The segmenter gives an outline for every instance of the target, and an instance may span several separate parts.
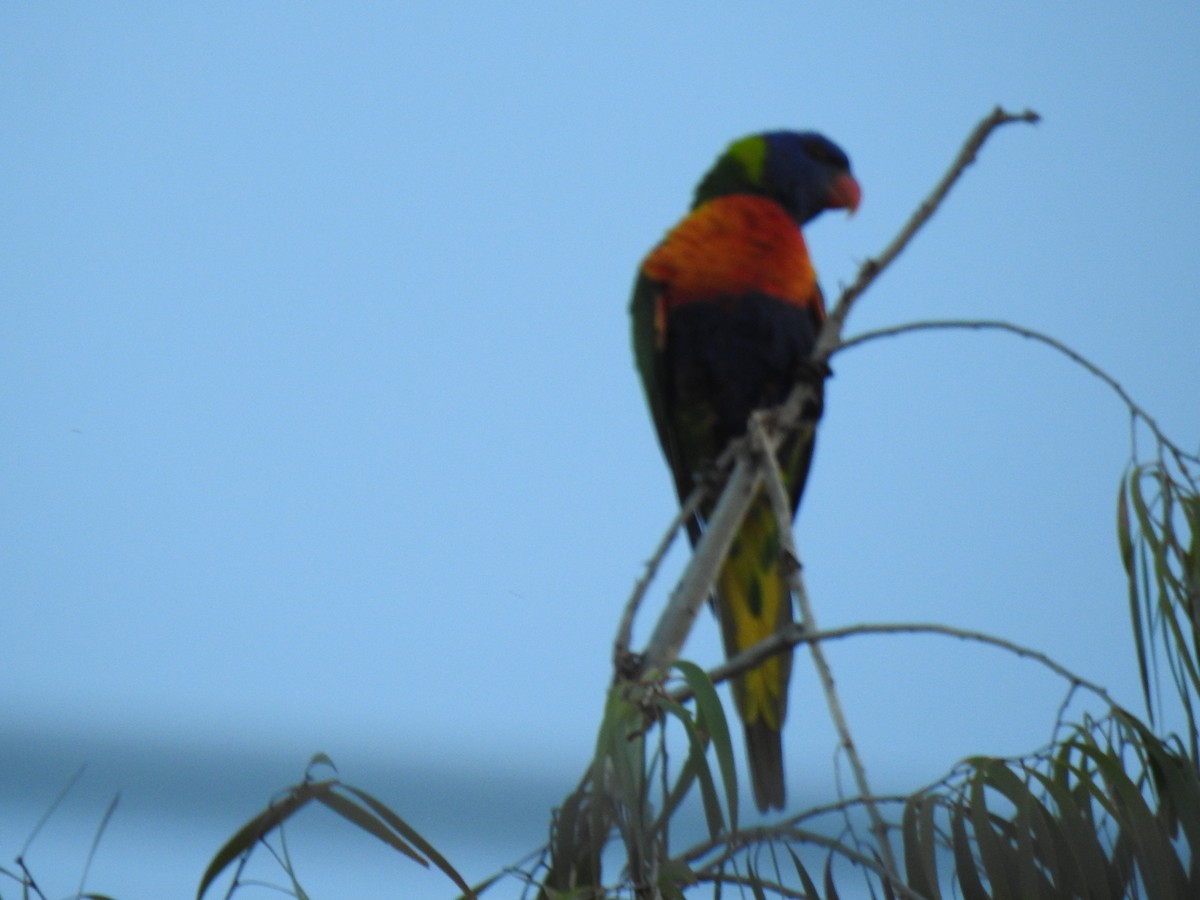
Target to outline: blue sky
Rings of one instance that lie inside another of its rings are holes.
[[[190,890],[218,843],[319,749],[404,813],[405,773],[473,771],[484,781],[542,784],[548,804],[568,788],[591,750],[619,609],[672,512],[673,495],[631,364],[626,305],[637,262],[685,209],[695,181],[730,138],[772,127],[818,128],[847,148],[865,195],[858,216],[824,216],[808,235],[828,295],[886,242],[948,164],[970,127],[996,104],[1039,111],[1043,124],[1000,131],[918,241],[858,304],[848,333],[929,317],[1000,318],[1052,333],[1107,369],[1186,447],[1198,444],[1200,227],[1200,6],[1172,1],[1153,6],[1008,4],[709,5],[558,5],[8,4],[0,14],[0,428],[0,623],[5,661],[0,696],[10,766],[0,771],[0,797],[19,793],[6,772],[27,771],[49,800],[80,762],[92,761],[87,790],[126,793],[137,828],[113,832],[90,886],[127,898]],[[1009,336],[951,332],[877,341],[839,357],[797,534],[820,624],[929,620],[985,630],[1044,650],[1136,706],[1138,698],[1114,528],[1116,483],[1129,457],[1129,417],[1108,390],[1049,351]],[[850,720],[879,790],[915,789],[967,754],[1025,752],[1047,739],[1063,688],[1028,663],[944,640],[867,638],[829,648]],[[283,760],[251,786],[224,787],[229,819],[208,820],[169,867],[130,850],[153,838],[156,816],[187,825],[196,810],[140,778],[137,763],[105,776],[105,759],[128,748],[178,747]],[[832,796],[834,743],[810,665],[796,665],[787,746],[792,801]],[[0,809],[0,858],[15,855],[43,804],[35,793]],[[714,622],[703,617],[685,653],[705,665],[720,659]],[[477,878],[512,860],[479,855],[462,866]],[[387,771],[397,780],[392,794],[364,776]],[[537,817],[521,848],[545,837]]]

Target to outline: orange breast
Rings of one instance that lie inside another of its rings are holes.
[[[818,318],[824,318],[824,310],[804,238],[794,221],[775,202],[743,194],[709,200],[682,220],[644,261],[642,272],[665,287],[661,300],[666,308],[693,302],[759,292],[813,309]]]

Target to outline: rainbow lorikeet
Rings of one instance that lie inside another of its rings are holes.
[[[820,134],[779,131],[749,136],[733,143],[700,182],[690,211],[645,258],[638,273],[631,305],[635,357],[659,439],[682,503],[731,439],[744,434],[750,412],[782,403],[799,379],[822,380],[808,361],[827,312],[800,227],[827,209],[856,209],[862,194],[844,151]],[[759,492],[735,538],[715,585],[713,598],[728,656],[740,652],[793,620],[792,600],[780,557],[780,535],[766,492]],[[733,693],[744,727],[757,808],[782,808],[785,796],[781,739],[792,654],[775,655],[733,681]],[[795,515],[813,452],[812,439],[793,438],[779,448],[779,458]],[[694,545],[714,502],[710,499],[687,525]]]

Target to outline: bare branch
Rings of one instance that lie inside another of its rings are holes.
[[[950,190],[968,166],[975,161],[978,153],[993,131],[1003,125],[1014,122],[1038,123],[1040,116],[1030,109],[1019,113],[1010,113],[998,106],[976,125],[949,169],[897,235],[876,258],[865,260],[854,282],[842,292],[819,338],[814,358],[825,361],[840,343],[841,329],[854,302],[901,252],[936,211]]]
[[[876,858],[870,857],[836,839],[820,833],[789,825],[777,825],[742,829],[736,832],[722,834],[688,849],[680,858],[689,863],[699,880],[710,881],[721,874],[721,867],[745,849],[755,845],[777,840],[821,846],[832,851],[885,880],[889,876]],[[925,899],[902,882],[896,883],[893,878],[891,886],[898,895],[915,900]],[[721,851],[715,858],[699,863],[708,853]]]
[[[672,593],[644,652],[640,671],[665,670],[677,657],[701,606],[710,593],[714,580],[761,480],[757,467],[751,464],[745,455],[739,456],[688,565]]]
[[[803,582],[800,560],[794,542],[791,505],[776,455],[774,443],[765,428],[762,415],[755,413],[749,418],[749,431],[759,445],[758,463],[765,471],[766,489],[774,511],[783,552],[789,555],[793,564],[787,567],[788,582],[799,612],[801,625],[807,630],[817,630],[815,616]],[[865,768],[855,746],[835,685],[831,669],[819,642],[809,642],[810,652],[821,683],[832,720],[850,764],[860,795],[870,798],[872,794]],[[881,858],[892,882],[901,882],[884,820],[875,803],[868,801],[866,806]]]
[[[622,615],[614,645],[614,677],[621,677],[637,671],[637,662],[633,658],[630,648],[634,618],[648,588],[680,529],[695,512],[705,494],[704,490],[695,489],[668,528],[647,564],[645,572],[635,585],[634,590],[627,602]]]
[[[743,875],[716,870],[708,873],[696,873],[697,883],[705,883],[736,885],[743,888],[752,887],[760,892],[767,891],[774,895],[797,900],[809,900],[809,894],[801,890],[790,888],[779,882],[769,880],[759,875]]]
[[[1183,461],[1200,464],[1200,456],[1182,450],[1168,438],[1151,415],[1133,399],[1118,381],[1097,365],[1067,345],[1050,336],[1032,329],[1000,320],[952,320],[923,320],[877,329],[859,334],[847,339],[832,350],[832,354],[879,339],[925,330],[997,330],[1007,332],[1045,345],[1064,355],[1110,387],[1117,395],[1135,418],[1144,422],[1154,435],[1159,444],[1166,448],[1184,469]]]
[[[1037,663],[1046,668],[1069,683],[1073,687],[1081,687],[1098,697],[1113,708],[1122,708],[1103,687],[1063,666],[1045,654],[1027,646],[983,632],[933,623],[861,623],[824,630],[806,630],[798,624],[769,636],[710,670],[708,674],[714,683],[719,683],[757,666],[765,659],[803,643],[817,643],[864,635],[919,634],[939,635],[993,646]],[[690,698],[691,693],[685,685],[671,692],[672,699],[681,702]]]

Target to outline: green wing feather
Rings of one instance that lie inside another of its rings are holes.
[[[661,287],[639,271],[634,287],[630,308],[634,354],[637,367],[658,438],[674,480],[678,497],[682,503],[693,489],[693,474],[680,462],[683,458],[669,414],[665,390],[667,379],[665,368],[665,356],[662,351],[658,307]],[[689,522],[689,533],[694,544],[700,535],[695,522]],[[688,430],[704,433],[702,428]]]

